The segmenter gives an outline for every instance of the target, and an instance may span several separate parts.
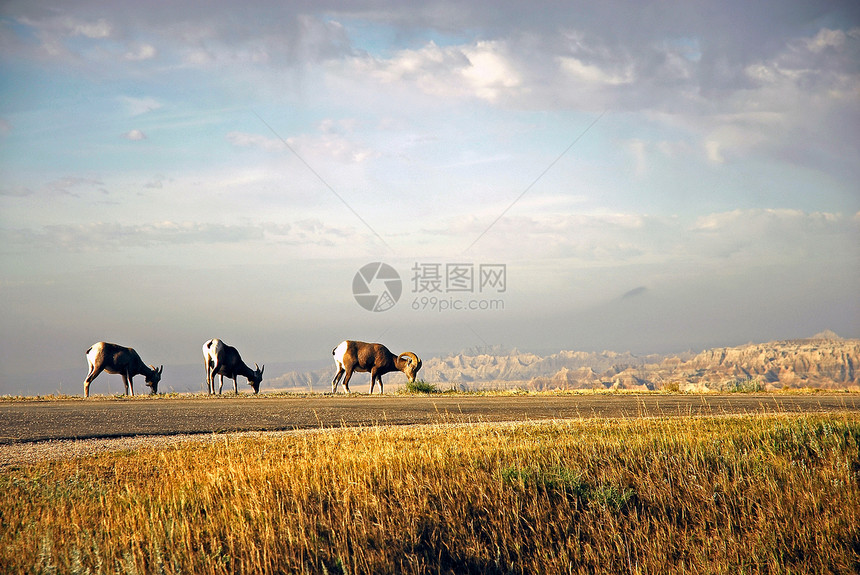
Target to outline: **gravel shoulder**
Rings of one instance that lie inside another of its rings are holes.
[[[703,394],[557,394],[478,396],[465,395],[439,396],[316,396],[246,396],[223,398],[196,397],[184,398],[109,398],[85,401],[80,399],[0,401],[0,467],[65,457],[72,458],[106,451],[131,450],[150,445],[167,445],[194,440],[204,441],[223,440],[225,434],[291,433],[345,427],[365,427],[382,425],[463,424],[588,418],[649,417],[782,413],[860,411],[860,395],[841,393],[817,393],[813,394]]]

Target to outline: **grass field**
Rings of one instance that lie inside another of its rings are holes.
[[[848,414],[558,421],[554,423],[403,428],[370,428],[187,444],[10,468],[0,471],[0,573],[857,573],[860,569],[860,415]]]

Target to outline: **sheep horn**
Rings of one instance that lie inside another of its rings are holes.
[[[406,357],[407,361],[411,364],[416,364],[420,366],[421,365],[421,361],[415,353],[411,352],[405,352],[400,354],[399,358],[403,359],[402,358]]]

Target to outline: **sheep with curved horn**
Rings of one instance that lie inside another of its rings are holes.
[[[380,393],[383,393],[382,375],[394,371],[401,371],[406,375],[410,383],[414,383],[416,376],[422,365],[420,358],[414,352],[405,352],[396,356],[383,345],[378,343],[368,343],[346,339],[331,351],[338,370],[332,382],[332,393],[336,392],[339,381],[343,376],[343,385],[346,392],[350,392],[348,385],[354,371],[371,373],[371,382],[370,393],[372,394],[376,383],[379,383]]]

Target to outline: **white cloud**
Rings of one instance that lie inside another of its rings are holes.
[[[257,134],[241,132],[229,132],[226,137],[231,144],[238,147],[255,148],[267,151],[287,151],[287,146],[304,159],[316,158],[333,160],[346,163],[360,163],[378,156],[377,152],[366,146],[352,141],[333,129],[334,125],[331,121],[324,121],[320,126],[321,134],[315,135],[304,135],[286,138],[286,146],[282,140]]]
[[[794,209],[771,209],[741,209],[711,214],[697,218],[691,229],[694,232],[703,232],[731,236],[743,235],[747,237],[754,237],[772,230],[781,230],[781,233],[801,232],[823,232],[840,229],[851,221],[841,214],[824,212],[809,213]]]
[[[134,129],[130,131],[125,133],[121,136],[126,139],[134,141],[145,140],[147,137],[144,132],[138,129]]]
[[[65,20],[65,25],[72,35],[79,35],[94,39],[101,39],[110,37],[112,33],[112,25],[106,19],[101,18],[94,22],[84,22],[70,17]]]
[[[626,39],[568,29],[546,31],[543,36],[525,33],[444,47],[431,42],[421,48],[397,51],[387,58],[365,56],[353,58],[354,72],[388,85],[411,86],[428,95],[450,99],[479,99],[498,106],[531,109],[580,109],[646,113],[669,129],[684,128],[689,139],[698,139],[699,154],[712,164],[720,165],[748,158],[767,157],[805,163],[830,174],[836,169],[856,172],[857,168],[844,160],[846,149],[858,149],[858,140],[848,127],[860,121],[860,74],[855,63],[860,55],[860,27],[842,31],[824,28],[807,37],[781,37],[783,49],[752,51],[749,59],[728,58],[718,52],[730,48],[709,43],[687,33],[665,39],[653,37]],[[642,154],[637,157],[638,174],[643,173]]]
[[[469,62],[469,66],[462,68],[460,72],[477,97],[491,102],[497,100],[500,95],[521,85],[522,79],[511,62],[504,53],[504,45],[499,42],[482,41],[473,46],[464,47],[463,51]]]
[[[416,86],[426,93],[437,96],[450,97],[472,97],[493,102],[509,91],[516,90],[523,82],[520,72],[506,53],[506,44],[501,41],[481,41],[466,45],[442,47],[431,41],[420,49],[401,50],[388,59],[365,57],[354,60],[355,69],[361,74],[368,74],[387,84],[405,82]]]
[[[719,140],[709,139],[704,142],[704,146],[707,158],[711,163],[718,164],[724,164],[725,159],[722,153],[722,144]]]
[[[807,164],[829,173],[835,170],[852,170],[843,160],[851,149],[858,150],[858,142],[850,126],[860,122],[860,73],[851,59],[860,55],[860,35],[822,28],[814,37],[789,40],[782,51],[767,60],[758,60],[745,66],[742,73],[749,85],[726,94],[724,98],[713,103],[711,113],[687,114],[686,119],[690,126],[700,128],[706,154],[710,161],[718,163],[763,155],[787,160],[793,164]]]
[[[628,69],[621,72],[610,71],[593,64],[587,64],[575,57],[560,57],[559,61],[562,71],[571,77],[575,82],[589,86],[599,86],[603,85],[614,86],[618,86],[631,83],[635,80],[632,71]]]
[[[288,138],[289,145],[301,154],[332,159],[345,163],[361,163],[380,155],[371,148],[336,134],[324,134],[317,137],[310,137]]]
[[[812,39],[804,39],[804,43],[810,52],[819,53],[828,48],[841,48],[844,44],[846,40],[846,33],[841,30],[834,30],[823,28]]]
[[[153,45],[144,43],[136,46],[125,53],[125,59],[131,61],[142,61],[154,58],[157,54],[157,50]]]

